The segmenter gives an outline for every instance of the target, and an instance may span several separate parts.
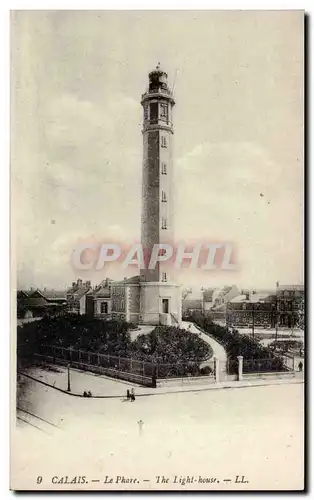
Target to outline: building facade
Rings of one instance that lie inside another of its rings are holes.
[[[305,300],[304,293],[304,285],[281,285],[277,287],[276,294],[278,317],[278,322],[281,327],[294,328],[299,328],[304,329],[304,304]]]
[[[276,291],[265,293],[247,292],[236,297],[228,303],[226,313],[226,325],[236,327],[251,327],[253,326],[273,329],[277,326],[278,328],[299,329],[304,329],[304,287],[296,285],[284,285],[276,287]]]

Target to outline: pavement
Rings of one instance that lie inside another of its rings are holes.
[[[72,396],[82,397],[84,391],[91,391],[93,397],[100,398],[125,398],[127,389],[134,388],[136,396],[151,396],[189,392],[211,391],[225,389],[237,389],[249,387],[255,387],[277,385],[282,385],[303,383],[303,373],[296,373],[295,377],[269,378],[244,379],[241,381],[229,381],[225,380],[215,384],[210,377],[208,383],[196,384],[189,383],[188,378],[182,380],[182,385],[157,387],[158,388],[148,388],[124,381],[114,379],[104,376],[82,371],[75,369],[71,369],[70,373],[71,391],[67,392],[68,384],[68,375],[66,367],[52,365],[46,369],[37,367],[21,372],[22,379],[25,378],[65,393]]]

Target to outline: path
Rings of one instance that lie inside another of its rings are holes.
[[[210,345],[213,351],[213,356],[206,362],[204,362],[204,367],[207,363],[210,367],[215,356],[219,363],[219,371],[220,373],[219,380],[224,380],[226,374],[227,354],[223,346],[219,343],[212,337],[202,332],[194,323],[184,321],[181,323],[181,327],[192,332],[196,334],[205,342]]]
[[[167,385],[155,388],[150,388],[138,386],[121,380],[111,379],[109,377],[91,374],[90,372],[82,372],[76,369],[71,369],[71,397],[67,391],[67,370],[63,367],[55,366],[53,371],[38,367],[26,370],[23,374],[19,374],[18,381],[18,386],[22,389],[25,384],[28,388],[35,385],[35,387],[42,386],[46,391],[51,389],[60,390],[65,394],[70,396],[72,401],[73,395],[80,399],[84,391],[90,390],[94,398],[115,399],[125,399],[127,389],[134,387],[136,396],[148,396],[176,394],[187,392],[189,393],[227,389],[267,386],[304,383],[304,374],[297,372],[292,376],[280,378],[268,378],[244,379],[241,381],[229,381],[227,380],[212,384],[207,383],[192,383],[186,378],[185,383],[181,383],[175,386]],[[27,392],[20,390],[21,394],[18,399],[23,400],[28,397]]]
[[[130,334],[132,342],[140,335],[147,335],[150,333],[155,329],[156,325],[139,325],[138,329],[134,330],[130,330]]]

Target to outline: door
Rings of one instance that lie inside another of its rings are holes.
[[[169,312],[169,299],[162,299],[162,312],[166,314],[170,313]]]

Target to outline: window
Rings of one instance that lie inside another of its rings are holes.
[[[167,281],[167,274],[168,273],[164,272],[162,274],[162,281],[165,282]]]
[[[161,196],[162,200],[160,201],[164,202],[167,202],[167,197],[165,191],[162,191],[162,198]]]
[[[161,172],[163,175],[167,175],[167,164],[163,162],[162,163],[161,168]]]
[[[103,314],[107,314],[108,312],[108,302],[102,302],[101,305],[101,313]]]
[[[161,139],[161,147],[166,148],[167,148],[167,138],[166,136],[162,136]]]
[[[150,104],[150,122],[153,123],[158,123],[158,103],[156,102],[154,102]]]
[[[166,218],[162,218],[162,229],[167,229],[167,220]]]
[[[167,104],[161,104],[160,107],[160,118],[165,118],[167,121],[168,117],[168,108]]]
[[[144,120],[147,121],[148,119],[148,105],[145,105],[144,108]]]

